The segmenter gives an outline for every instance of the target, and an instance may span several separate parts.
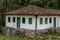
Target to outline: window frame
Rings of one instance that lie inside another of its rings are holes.
[[[29,24],[32,24],[32,18],[28,18],[29,20],[28,19]]]
[[[22,22],[24,25],[26,21],[24,20],[26,20],[25,17],[22,17]]]
[[[40,18],[40,24],[43,24],[43,18]]]
[[[45,24],[48,24],[48,18],[45,18]]]
[[[15,17],[13,17],[13,23],[15,23]]]
[[[11,17],[8,17],[8,22],[11,22]]]
[[[49,18],[49,23],[52,23],[52,18]]]

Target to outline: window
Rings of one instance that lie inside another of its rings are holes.
[[[25,23],[25,17],[22,18],[22,23]]]
[[[49,23],[52,23],[52,18],[49,18]]]
[[[13,17],[13,22],[15,22],[15,17]]]
[[[48,18],[45,18],[45,24],[49,23],[48,22]]]
[[[43,24],[43,18],[40,18],[40,24]]]
[[[8,17],[8,22],[10,22],[10,17]]]
[[[32,18],[29,18],[29,24],[32,24]]]

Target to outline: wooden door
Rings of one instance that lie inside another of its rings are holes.
[[[54,27],[56,27],[56,17],[55,19],[54,17],[53,22]]]
[[[20,28],[20,21],[21,21],[20,17],[17,17],[17,28]]]

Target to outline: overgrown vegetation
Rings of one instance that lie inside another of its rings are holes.
[[[60,40],[60,32],[51,32],[49,33],[44,33],[33,38],[22,35],[13,35],[9,36],[1,34],[0,35],[0,40]]]

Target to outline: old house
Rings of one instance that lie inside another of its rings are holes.
[[[58,10],[49,9],[41,8],[37,6],[33,5],[28,5],[30,6],[27,6],[23,8],[11,11],[12,12],[8,12],[4,13],[6,20],[5,18],[6,23],[5,21],[6,24],[5,25],[6,27],[19,28],[21,29],[22,27],[24,29],[35,30],[35,29],[40,30],[46,29],[52,27],[60,27],[60,11]]]

